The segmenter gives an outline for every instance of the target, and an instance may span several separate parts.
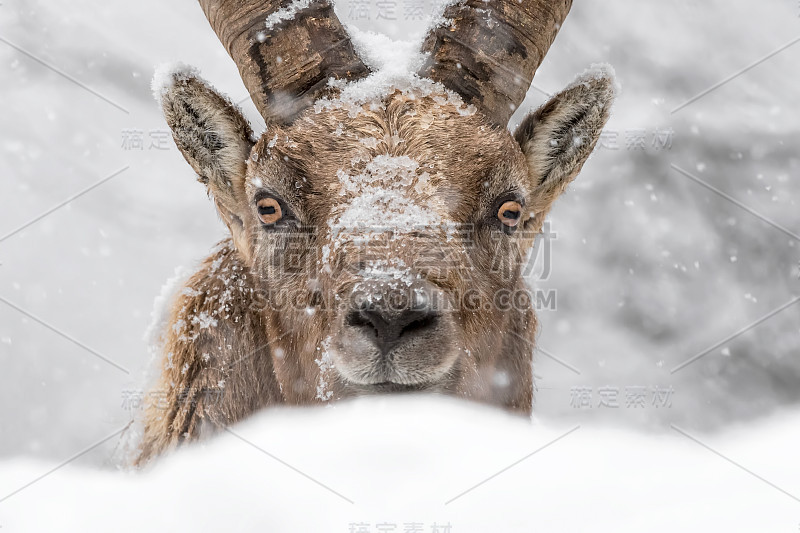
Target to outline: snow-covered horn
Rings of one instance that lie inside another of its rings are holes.
[[[504,127],[517,107],[522,103],[536,72],[557,34],[571,7],[572,0],[464,0],[448,5],[443,14],[443,21],[429,32],[421,50],[429,55],[419,74],[437,81],[459,94],[468,102],[475,105],[493,122]]]
[[[370,71],[357,55],[348,35],[327,0],[199,0],[200,5],[215,32],[235,63],[255,105],[267,122],[283,124],[288,123],[327,91],[329,78],[352,80],[366,76]]]

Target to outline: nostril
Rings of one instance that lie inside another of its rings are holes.
[[[357,327],[363,327],[367,326],[374,327],[373,322],[369,318],[366,310],[355,310],[348,313],[345,321],[347,325]]]
[[[414,314],[421,314],[413,319],[401,328],[400,335],[416,332],[426,329],[434,325],[438,319],[438,315],[425,311],[420,312],[414,312]]]
[[[357,305],[348,312],[344,319],[344,325],[360,330],[361,334],[372,338],[379,349],[385,354],[389,353],[395,345],[407,339],[423,333],[435,326],[439,319],[439,314],[427,305],[399,308],[378,303]]]

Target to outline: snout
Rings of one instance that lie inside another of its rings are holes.
[[[446,295],[436,287],[422,280],[408,283],[397,280],[372,280],[359,282],[352,292],[350,301],[340,321],[338,338],[333,355],[336,368],[345,379],[353,384],[384,388],[394,385],[406,386],[413,385],[420,387],[435,384],[447,373],[457,356],[453,347],[454,329],[453,318],[446,310]]]
[[[383,356],[390,357],[394,349],[400,344],[410,342],[429,333],[435,332],[440,315],[433,307],[429,294],[421,289],[406,291],[394,289],[384,294],[359,294],[354,306],[346,316],[345,323],[347,327],[360,329],[364,337],[370,339]]]

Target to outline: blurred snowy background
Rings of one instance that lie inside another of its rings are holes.
[[[670,432],[670,423],[698,431],[714,431],[795,406],[800,399],[800,297],[800,104],[796,71],[800,56],[800,5],[794,0],[577,1],[511,126],[595,61],[612,63],[624,88],[598,150],[552,213],[552,258],[537,286],[555,293],[556,310],[542,310],[536,416],[542,423],[619,425],[649,432]],[[0,7],[0,330],[0,454],[63,461],[126,425],[148,356],[144,335],[156,295],[178,266],[194,266],[225,233],[205,193],[174,146],[149,90],[155,64],[179,60],[199,67],[207,79],[244,106],[255,129],[263,127],[234,66],[193,0],[131,2],[4,0]],[[423,29],[415,5],[427,14],[432,4],[423,0],[340,0],[336,10],[345,24],[395,39],[420,41]],[[78,459],[81,464],[103,464],[115,442],[113,438]]]

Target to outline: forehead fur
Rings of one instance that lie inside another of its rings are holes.
[[[350,191],[342,186],[343,174],[353,176],[366,172],[382,157],[394,158],[398,171],[393,178],[401,182],[411,166],[416,177],[427,173],[427,188],[408,187],[407,193],[415,200],[441,202],[447,209],[449,218],[457,222],[468,222],[477,206],[499,194],[515,190],[527,196],[531,189],[525,159],[518,144],[506,129],[494,126],[478,113],[468,113],[437,96],[411,97],[398,91],[385,99],[383,105],[364,106],[358,114],[346,109],[310,109],[291,126],[284,129],[270,125],[255,147],[248,170],[248,187],[259,186],[272,189],[290,202],[302,199],[305,218],[313,219],[326,218],[334,204],[343,202]],[[392,176],[382,176],[391,181]]]

